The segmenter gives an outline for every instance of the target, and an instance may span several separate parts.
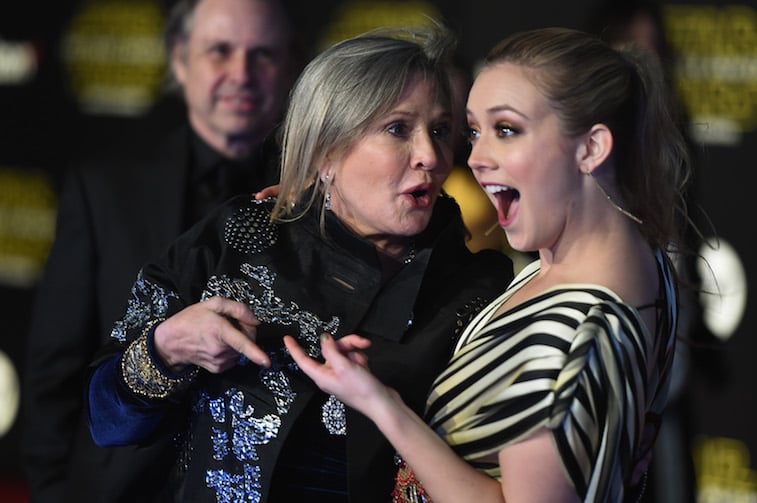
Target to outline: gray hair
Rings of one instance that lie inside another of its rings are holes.
[[[274,220],[282,221],[296,219],[303,215],[323,192],[323,184],[318,175],[327,157],[338,157],[348,151],[365,133],[370,125],[379,117],[389,112],[397,104],[410,79],[420,76],[432,84],[435,94],[435,99],[457,118],[458,112],[451,80],[451,63],[456,41],[451,32],[436,24],[432,26],[413,28],[375,30],[340,42],[315,57],[305,68],[292,91],[282,135],[281,179],[280,194],[272,215]],[[311,193],[308,200],[302,200],[307,193]]]

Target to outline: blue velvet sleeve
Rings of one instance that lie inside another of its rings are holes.
[[[108,447],[137,444],[146,439],[157,430],[165,413],[164,407],[139,399],[127,390],[119,375],[119,355],[101,363],[92,374],[87,393],[88,408],[87,413],[88,423],[93,440],[98,446]]]

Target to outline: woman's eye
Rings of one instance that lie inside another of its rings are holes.
[[[512,125],[508,124],[499,124],[495,127],[498,133],[498,136],[503,137],[509,137],[514,135],[518,133],[518,132]]]
[[[408,129],[407,125],[401,122],[397,122],[392,124],[387,128],[388,132],[396,136],[406,136],[408,133]]]
[[[432,136],[440,139],[444,139],[449,137],[451,133],[451,128],[450,124],[444,123],[436,125],[432,128],[431,132]]]
[[[480,137],[480,132],[474,128],[470,127],[466,127],[464,131],[464,136],[466,137],[469,142],[473,142],[478,139],[479,135]]]

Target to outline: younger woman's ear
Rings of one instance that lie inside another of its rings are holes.
[[[611,154],[613,145],[613,138],[610,129],[605,125],[600,123],[595,125],[582,137],[577,150],[577,160],[581,171],[586,174],[591,174],[594,170],[605,162]]]

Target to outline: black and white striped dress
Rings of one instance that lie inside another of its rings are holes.
[[[654,305],[635,308],[626,304],[613,292],[601,286],[585,284],[572,284],[555,287],[499,316],[492,316],[506,300],[539,272],[538,261],[530,264],[516,277],[506,292],[481,312],[464,331],[449,365],[434,383],[428,402],[426,420],[467,462],[496,478],[500,478],[499,464],[480,462],[484,458],[495,459],[499,450],[524,438],[543,426],[551,430],[562,462],[577,492],[584,501],[622,502],[628,491],[628,479],[635,463],[641,455],[644,421],[660,416],[666,402],[672,362],[677,319],[676,290],[671,267],[664,253],[657,252],[661,294]],[[657,309],[657,334],[650,334],[638,313],[645,308]]]

